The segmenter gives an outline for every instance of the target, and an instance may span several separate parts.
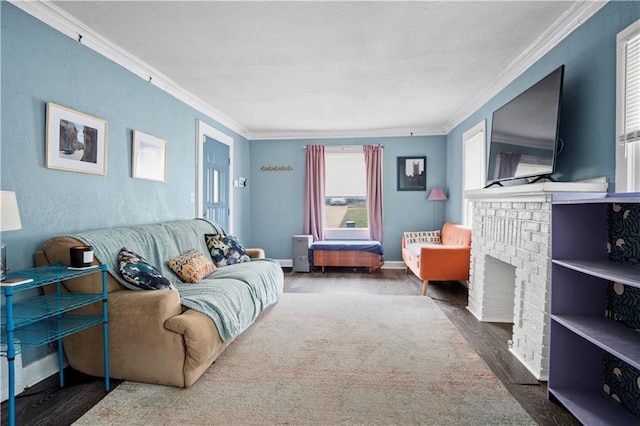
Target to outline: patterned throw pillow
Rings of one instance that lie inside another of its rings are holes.
[[[148,290],[175,289],[168,279],[161,274],[154,266],[150,265],[146,259],[132,251],[122,247],[118,255],[118,261],[119,271],[122,277],[128,282],[139,288]]]
[[[211,256],[217,267],[222,267],[228,265],[246,262],[250,261],[251,259],[245,249],[235,237],[231,235],[213,234],[205,234],[205,240]]]
[[[421,243],[440,243],[441,241],[440,230],[433,231],[409,232],[404,233],[406,244]]]
[[[207,259],[203,253],[195,249],[193,249],[177,257],[167,261],[168,266],[185,282],[196,283],[205,278],[215,271],[216,267],[211,261]]]

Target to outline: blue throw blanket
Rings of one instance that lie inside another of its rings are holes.
[[[142,256],[172,282],[180,293],[181,304],[209,316],[215,323],[223,341],[228,342],[248,328],[265,308],[277,301],[283,290],[283,272],[278,262],[270,259],[258,259],[239,264],[227,266],[218,269],[206,279],[194,284],[182,282],[166,264],[167,260],[180,255],[194,248],[208,256],[204,234],[224,233],[220,227],[205,220],[198,219],[147,225],[91,231],[70,236],[94,248],[95,257],[102,263],[107,265],[108,272],[125,287],[134,290],[141,290],[122,278],[119,272],[117,257],[120,250],[124,247]]]
[[[196,284],[184,283],[175,284],[181,296],[181,303],[185,306],[210,316],[218,328],[222,340],[226,342],[231,340],[248,328],[262,311],[270,305],[278,300],[283,290],[283,272],[278,262],[270,259],[256,259],[251,261],[227,266],[218,269],[206,279]]]

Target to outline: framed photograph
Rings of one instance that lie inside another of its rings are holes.
[[[133,135],[132,178],[164,182],[166,181],[166,141],[151,135],[138,131],[134,130]]]
[[[426,191],[426,156],[417,156],[412,157],[397,157],[397,191]]]
[[[107,121],[49,102],[47,106],[46,117],[46,168],[86,173],[105,175],[107,168]]]

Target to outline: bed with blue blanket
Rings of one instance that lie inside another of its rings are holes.
[[[324,273],[326,267],[362,267],[367,268],[369,272],[375,271],[380,269],[384,262],[384,254],[383,247],[379,241],[367,240],[326,240],[314,242],[309,249],[309,259],[314,267],[320,267]]]

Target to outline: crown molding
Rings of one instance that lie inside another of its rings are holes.
[[[588,0],[586,1],[578,1],[559,18],[533,43],[516,58],[487,88],[474,98],[445,126],[446,134],[492,99],[496,95],[547,53],[568,35],[601,9],[609,0]]]
[[[159,71],[129,53],[94,31],[47,0],[34,1],[30,0],[9,0],[9,2],[25,12],[67,36],[75,40],[128,70],[134,74],[150,83],[231,130],[248,139],[251,132],[236,122],[183,88]]]
[[[447,134],[443,128],[431,129],[414,129],[395,128],[391,129],[361,130],[312,131],[299,131],[255,132],[251,133],[249,138],[251,141],[266,140],[282,140],[305,139],[317,139],[364,138],[387,137],[435,136],[442,136]]]

